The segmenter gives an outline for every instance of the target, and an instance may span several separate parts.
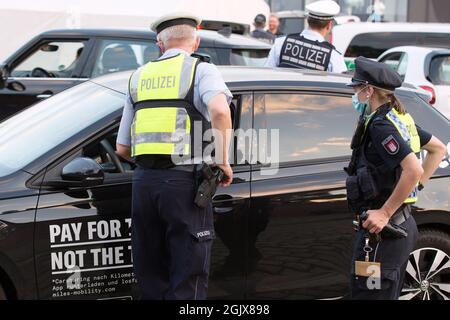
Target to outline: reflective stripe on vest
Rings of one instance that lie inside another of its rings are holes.
[[[407,114],[400,114],[394,108],[385,116],[396,128],[403,138],[409,145],[415,154],[419,153],[421,149],[420,140],[415,123],[411,115]],[[414,203],[418,201],[418,186],[416,186],[404,203],[409,204]]]
[[[149,63],[136,71],[131,77],[129,85],[130,96],[134,105],[148,101],[166,101],[161,107],[145,107],[137,109],[131,129],[132,149],[132,156],[147,155],[190,155],[191,134],[191,120],[186,109],[184,108],[167,105],[168,101],[184,100],[192,89],[197,59],[180,54],[173,57]]]

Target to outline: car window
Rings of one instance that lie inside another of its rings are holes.
[[[435,47],[450,48],[450,30],[449,33],[424,33],[420,34],[419,43],[419,45],[424,46],[431,47]]]
[[[254,106],[255,110],[254,122],[255,130],[267,129],[269,135],[272,129],[279,130],[279,163],[346,156],[350,156],[350,148],[351,138],[357,123],[357,115],[351,105],[351,99],[348,97],[291,93],[276,93],[272,94],[256,94]],[[265,148],[270,155],[272,151],[271,145],[263,146],[259,144],[258,149]]]
[[[232,49],[230,57],[230,65],[249,66],[260,67],[264,66],[268,56],[270,50],[260,49]]]
[[[396,52],[389,54],[380,60],[382,62],[388,65],[393,69],[398,72],[400,76],[404,79],[406,75],[408,62],[408,55],[405,53],[399,52]]]
[[[0,178],[21,169],[49,151],[69,139],[76,134],[117,110],[123,108],[125,96],[90,82],[86,82],[63,92],[39,103],[25,110],[0,124]]]
[[[450,85],[450,56],[439,56],[431,60],[429,78],[434,85]]]
[[[404,80],[407,72],[408,64],[409,57],[407,53],[405,53],[403,54],[398,67],[397,70],[397,71]]]
[[[203,55],[204,55],[210,58],[210,62],[216,65],[222,65],[222,59],[219,58],[219,54],[221,53],[220,49],[218,50],[214,48],[204,47],[199,47],[196,53]]]
[[[382,59],[380,61],[388,65],[392,68],[397,71],[400,64],[401,56],[402,58],[402,53],[401,52],[397,52],[389,54]]]
[[[352,40],[345,54],[346,57],[351,57],[366,56],[364,57],[375,59],[389,49],[400,46],[429,46],[450,47],[450,34],[442,33],[429,33],[397,32],[375,32],[371,33],[364,33],[356,35]]]
[[[115,151],[116,147],[116,142],[119,128],[115,126],[115,128],[105,135],[93,142],[84,147],[82,151],[82,156],[91,158],[99,164],[102,168],[104,172],[111,173],[120,173],[119,168],[115,164],[108,150],[109,149]],[[119,157],[122,166],[125,171],[132,171],[135,169],[135,165]]]
[[[148,62],[157,59],[160,55],[160,50],[156,43],[152,41],[117,40],[101,40],[96,56],[94,68],[92,73],[92,77],[96,77],[114,72],[130,70],[134,70]]]
[[[305,18],[301,17],[292,17],[290,18],[281,18],[280,20],[280,24],[279,29],[282,33],[286,35],[299,32],[305,28]]]
[[[79,61],[81,55],[85,46],[85,42],[81,41],[76,41],[72,42],[47,42],[42,44],[18,65],[12,70],[11,75],[13,77],[42,77],[47,78],[51,77],[62,78],[69,78],[73,76]]]

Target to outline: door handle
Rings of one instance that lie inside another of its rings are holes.
[[[232,212],[233,210],[233,208],[231,207],[214,207],[213,209],[214,213],[219,214],[227,214]]]
[[[54,94],[41,94],[36,96],[38,97],[36,98],[41,99],[45,99],[49,98]]]

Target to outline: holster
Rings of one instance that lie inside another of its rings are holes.
[[[205,163],[201,163],[203,164],[197,166],[195,172],[196,190],[194,202],[198,207],[202,208],[206,208],[211,202],[213,197],[216,192],[218,183],[222,180],[223,176],[223,172],[220,168],[211,166]]]

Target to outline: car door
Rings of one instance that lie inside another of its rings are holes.
[[[9,76],[8,81],[19,81],[25,88],[22,92],[9,88],[0,89],[0,99],[1,103],[0,112],[0,120],[10,116],[16,113],[24,108],[87,80],[81,77],[82,68],[91,48],[91,41],[88,39],[42,39],[29,48],[25,53],[9,63]]]
[[[296,92],[269,92],[255,94],[254,111],[254,128],[259,132],[257,141],[258,163],[252,170],[251,199],[248,222],[249,244],[248,297],[255,299],[314,299],[339,297],[346,293],[350,268],[351,245],[353,235],[352,216],[347,209],[344,167],[348,164],[351,138],[357,119],[350,97],[336,94],[319,93],[315,94]],[[266,139],[264,130],[268,130]]]
[[[233,126],[240,134],[235,136],[230,160],[234,175],[233,183],[230,187],[218,189],[213,199],[214,225],[216,234],[216,238],[213,245],[208,299],[245,299],[247,268],[247,229],[248,213],[250,202],[250,158],[252,133],[253,103],[253,94],[233,92],[234,98],[232,103],[233,119]]]
[[[133,166],[124,161],[120,162],[123,169],[121,173],[114,161],[114,149],[118,128],[118,123],[114,128],[92,140],[56,164],[48,168],[43,179],[43,185],[36,214],[35,239],[35,259],[39,299],[131,299],[135,293],[136,283],[132,270],[130,227],[131,223],[131,182]],[[102,166],[105,176],[103,183],[95,187],[77,188],[67,188],[60,184],[62,179],[60,175],[64,167],[72,161],[81,157],[87,157],[93,159]]]
[[[117,172],[117,167],[112,160],[118,127],[116,127],[101,135],[66,157],[58,163],[47,169],[36,215],[35,257],[39,297],[45,299],[105,299],[138,297],[136,282],[132,269],[130,230],[131,222],[131,181],[133,166],[125,162],[121,162],[126,172]],[[209,294],[211,298],[243,298],[245,291],[245,251],[241,250],[245,245],[246,213],[249,207],[250,191],[250,167],[241,155],[241,163],[233,165],[235,173],[233,186],[225,189],[220,188],[214,198],[214,218],[218,237],[214,243]],[[71,189],[59,187],[63,168],[72,161],[81,157],[88,157],[101,164],[105,172],[104,184],[95,187]],[[252,96],[236,94],[233,104],[235,126],[251,129],[252,119]],[[47,191],[47,185],[54,186]],[[246,153],[241,150],[238,154]],[[232,152],[233,159],[236,153]]]

